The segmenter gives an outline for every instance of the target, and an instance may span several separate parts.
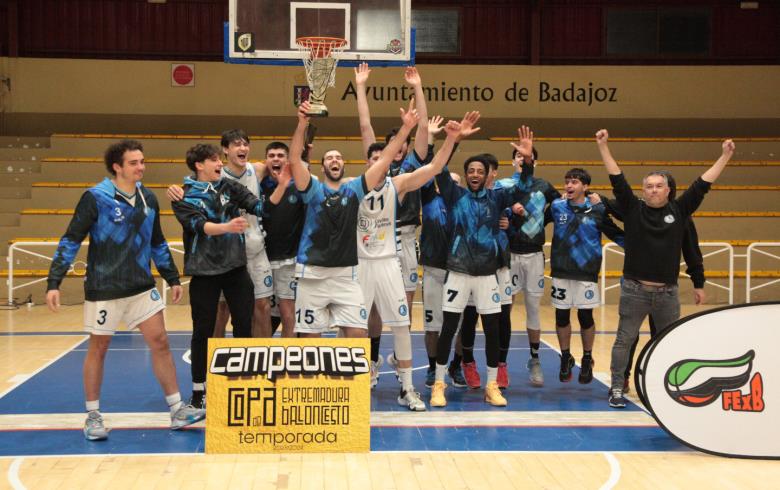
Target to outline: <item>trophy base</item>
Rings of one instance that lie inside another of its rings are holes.
[[[307,115],[313,117],[328,117],[328,110],[326,106],[322,103],[312,103],[310,107],[309,111],[307,111]]]

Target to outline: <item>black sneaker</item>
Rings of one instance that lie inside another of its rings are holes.
[[[559,374],[559,380],[562,382],[567,382],[571,381],[573,374],[572,369],[575,364],[574,358],[570,355],[565,357],[561,356],[561,364]]]
[[[206,409],[205,391],[193,391],[192,396],[188,404],[197,409]]]
[[[594,361],[592,357],[583,357],[581,361],[581,366],[578,381],[581,384],[588,384],[592,381],[593,377],[593,369]]]
[[[623,395],[623,391],[618,388],[613,388],[610,393],[609,400],[609,406],[613,408],[619,408],[621,409],[626,407],[626,401]]]

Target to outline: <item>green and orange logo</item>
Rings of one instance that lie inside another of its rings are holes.
[[[757,371],[751,379],[752,366],[755,355],[753,349],[740,356],[732,359],[716,360],[688,359],[677,362],[668,369],[665,376],[665,388],[670,397],[680,404],[690,407],[701,407],[711,404],[722,394],[722,410],[727,411],[739,411],[760,412],[764,409],[762,376]],[[740,388],[747,384],[750,379],[750,391],[743,394]]]

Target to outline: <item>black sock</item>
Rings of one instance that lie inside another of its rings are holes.
[[[473,362],[474,362],[473,350],[473,346],[469,347],[463,346],[462,349],[462,356],[463,362],[467,364]]]
[[[370,356],[371,354],[371,361],[377,362],[379,354],[379,350],[380,342],[381,337],[372,337],[370,339],[371,351]]]
[[[433,357],[428,357],[429,361],[429,370],[435,370],[436,364],[436,358],[435,356]]]
[[[583,354],[583,358],[591,358],[592,356],[592,351],[584,351]]]
[[[450,362],[449,369],[454,370],[459,368],[462,361],[462,356],[456,353],[455,353],[452,361]]]
[[[562,349],[561,353],[563,358],[567,358],[571,356],[570,351],[569,349]]]
[[[530,352],[531,358],[538,358],[539,356],[540,342],[529,342],[530,346]]]

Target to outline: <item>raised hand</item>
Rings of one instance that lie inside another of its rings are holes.
[[[522,125],[518,130],[518,143],[511,142],[511,144],[523,158],[529,161],[533,156],[533,132],[528,126]]]
[[[400,108],[402,122],[403,126],[410,130],[416,126],[419,121],[419,116],[417,111],[415,107],[415,99],[412,97],[409,102],[407,110]]]
[[[599,145],[605,144],[607,143],[609,138],[609,134],[607,130],[605,129],[600,129],[596,134],[596,140]]]
[[[460,135],[462,127],[462,123],[455,121],[451,120],[447,122],[444,128],[448,138],[453,138],[457,139]]]
[[[355,80],[357,85],[365,85],[368,81],[371,70],[369,67],[368,63],[364,62],[354,68]]]
[[[299,124],[308,125],[310,117],[307,113],[311,109],[311,105],[309,101],[304,101],[299,105],[297,113],[298,120]]]
[[[472,111],[466,113],[463,118],[460,122],[461,128],[460,132],[459,141],[479,131],[481,128],[473,126],[477,123],[481,116],[479,111]]]
[[[444,129],[443,122],[443,117],[439,115],[429,118],[428,125],[428,129],[429,139],[433,139],[434,136],[438,134]]]
[[[405,68],[404,77],[405,81],[412,87],[420,86],[422,84],[420,75],[415,67],[409,67]]]
[[[730,158],[733,156],[735,149],[735,145],[733,141],[734,140],[728,139],[722,143],[722,154],[728,158]]]

